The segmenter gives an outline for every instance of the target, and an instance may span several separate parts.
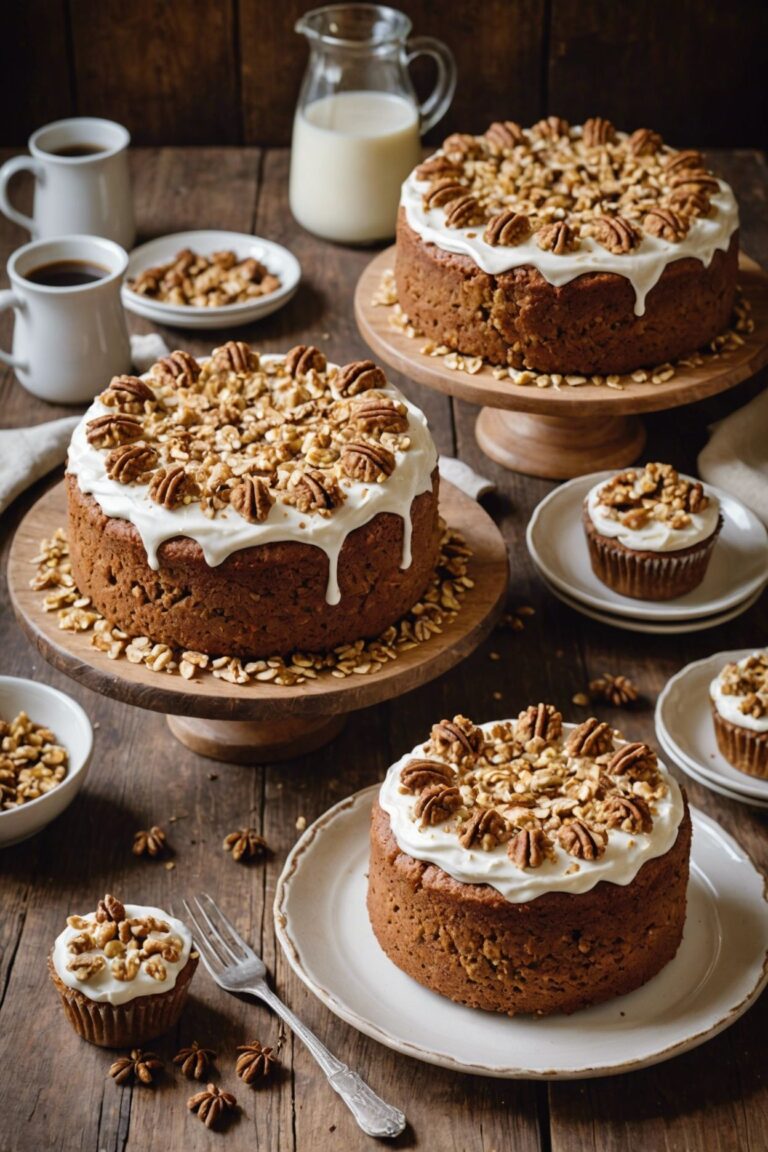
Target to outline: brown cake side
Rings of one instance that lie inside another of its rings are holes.
[[[685,916],[691,825],[687,804],[674,846],[665,854],[644,864],[633,881],[624,887],[603,881],[583,894],[551,892],[524,903],[511,903],[490,886],[459,883],[435,865],[420,862],[400,850],[391,831],[389,817],[376,802],[373,812],[367,912],[380,945],[397,966],[423,985],[467,1006],[510,1014],[572,1012],[632,991],[653,977],[675,956],[681,940]]]
[[[267,544],[235,552],[216,568],[209,568],[197,543],[181,536],[168,541],[159,547],[160,570],[151,570],[140,536],[130,522],[105,516],[93,498],[81,492],[74,477],[68,476],[68,535],[73,572],[78,588],[111,623],[133,636],[143,635],[170,646],[232,656],[253,657],[285,654],[296,649],[320,651],[379,634],[415,604],[429,582],[439,553],[438,477],[435,471],[432,490],[415,498],[411,507],[412,564],[402,570],[403,524],[400,516],[383,512],[348,535],[339,558],[340,603],[327,604],[328,558],[318,547],[291,541]]]
[[[654,366],[693,353],[726,328],[732,315],[738,267],[738,231],[733,236],[727,251],[716,251],[708,267],[692,257],[670,263],[647,298],[643,316],[634,313],[635,295],[628,279],[608,272],[586,273],[559,287],[549,284],[535,268],[526,265],[496,276],[485,273],[467,256],[450,253],[422,240],[408,224],[402,207],[398,216],[395,273],[399,304],[421,333],[435,342],[496,364],[551,373],[597,374],[627,373],[644,366]]]

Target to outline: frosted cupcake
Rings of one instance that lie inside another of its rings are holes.
[[[696,588],[703,580],[722,522],[718,499],[699,482],[681,475],[670,464],[650,463],[641,468],[628,469],[592,487],[584,502],[583,519],[592,569],[600,581],[619,594],[636,599],[659,601],[680,597]]]
[[[716,739],[720,752],[734,767],[748,775],[768,779],[768,648],[754,653],[737,662],[728,663],[710,685],[710,694]]]
[[[198,960],[187,926],[156,907],[126,904],[107,894],[93,913],[68,916],[66,929],[57,937],[48,961],[49,973],[61,997],[68,1019],[80,1036],[94,1044],[107,1047],[136,1047],[172,1028],[180,1016]]]

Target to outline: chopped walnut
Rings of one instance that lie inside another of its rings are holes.
[[[21,806],[53,790],[66,778],[69,766],[69,755],[66,749],[58,743],[55,734],[46,726],[33,722],[25,712],[20,712],[12,721],[0,720],[0,812]]]
[[[248,302],[272,293],[282,285],[279,277],[269,271],[266,266],[252,257],[240,259],[234,251],[227,250],[205,255],[186,249],[177,254],[173,260],[141,272],[128,284],[133,292],[158,302],[187,307],[219,307]]]

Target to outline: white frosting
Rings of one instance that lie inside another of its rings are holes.
[[[723,677],[725,669],[710,683],[710,696],[719,715],[726,721],[755,732],[762,733],[768,732],[768,714],[758,717],[741,712],[740,705],[745,700],[745,695],[724,694],[723,689]],[[746,657],[737,663],[737,667],[742,668],[750,657]],[[752,655],[760,655],[758,651]]]
[[[549,284],[559,287],[588,272],[612,272],[629,279],[635,294],[635,315],[644,315],[646,298],[670,263],[688,257],[696,258],[707,268],[717,250],[726,251],[739,224],[737,203],[729,185],[719,180],[719,192],[711,196],[712,216],[693,218],[688,233],[679,243],[669,242],[644,233],[641,243],[629,253],[613,254],[591,238],[582,236],[577,251],[561,255],[539,249],[534,233],[521,243],[510,247],[489,245],[483,238],[484,225],[467,228],[447,228],[445,224],[446,208],[425,209],[423,198],[430,185],[430,181],[419,181],[413,171],[403,184],[401,198],[408,224],[424,241],[432,243],[444,251],[467,256],[486,273],[498,275],[521,266],[531,266],[537,269]],[[617,133],[618,139],[626,139],[626,133]]]
[[[573,870],[574,858],[555,842],[553,860],[546,860],[536,869],[519,869],[508,856],[506,844],[500,844],[490,851],[463,848],[450,824],[420,828],[412,814],[416,797],[400,791],[400,770],[411,758],[424,758],[423,745],[419,744],[390,768],[382,785],[379,800],[381,807],[389,815],[393,834],[400,849],[414,858],[436,865],[459,882],[471,884],[489,884],[511,903],[526,902],[548,892],[585,893],[602,880],[623,886],[632,882],[643,864],[666,853],[675,842],[684,811],[681,789],[660,762],[658,771],[668,788],[667,795],[655,802],[652,831],[648,834],[630,833],[611,828],[605,853],[597,861],[578,861],[579,869]],[[496,721],[479,727],[490,732]],[[566,734],[576,725],[564,724],[563,729]],[[441,759],[430,752],[429,759]]]
[[[598,494],[607,481],[603,480],[591,488],[587,496],[587,509],[591,522],[599,533],[607,537],[618,539],[621,544],[630,549],[663,553],[684,549],[708,539],[716,531],[719,515],[719,501],[710,491],[706,491],[709,503],[703,511],[689,514],[689,524],[681,528],[673,528],[669,522],[663,522],[651,518],[640,528],[632,529],[622,524],[619,519],[610,518],[608,506],[600,504]],[[681,475],[681,479],[692,479],[687,477]]]
[[[396,468],[384,483],[368,483],[346,479],[340,481],[348,498],[327,517],[309,514],[277,501],[262,523],[250,523],[229,507],[220,510],[213,519],[206,516],[198,502],[169,510],[149,498],[149,484],[122,484],[109,478],[106,471],[106,453],[87,443],[86,426],[89,421],[110,411],[97,398],[74,431],[69,449],[68,471],[74,475],[82,492],[93,496],[106,516],[131,521],[141,537],[151,569],[159,569],[158,549],[163,542],[175,537],[188,537],[200,545],[207,564],[214,568],[236,551],[273,542],[298,541],[319,547],[329,558],[329,570],[326,599],[329,604],[337,604],[341,597],[338,579],[338,559],[347,536],[382,512],[400,515],[404,524],[402,569],[411,565],[411,506],[414,498],[430,490],[438,456],[424,414],[391,385],[377,392],[405,405],[408,417],[409,449],[395,451]],[[262,363],[282,358],[274,355],[261,355]]]
[[[65,985],[80,992],[94,1002],[121,1005],[141,996],[163,993],[174,987],[179,974],[188,961],[192,945],[192,937],[185,924],[156,907],[125,904],[126,918],[139,918],[151,916],[168,924],[172,934],[182,940],[182,949],[178,962],[162,961],[167,973],[165,980],[159,981],[145,972],[143,963],[134,979],[129,981],[120,981],[112,973],[109,958],[102,970],[85,981],[77,980],[73,972],[67,970],[67,965],[78,957],[66,947],[71,940],[85,930],[68,926],[56,939],[53,950],[52,959],[56,973]],[[95,913],[88,913],[81,917],[97,928]],[[168,935],[152,931],[148,938],[164,939]],[[96,952],[80,954],[84,956],[102,954]]]

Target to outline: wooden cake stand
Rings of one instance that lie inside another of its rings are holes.
[[[285,759],[311,752],[334,738],[341,731],[347,713],[401,695],[442,674],[470,654],[490,632],[503,607],[508,579],[507,551],[499,530],[485,511],[472,499],[443,480],[440,492],[440,511],[449,526],[461,532],[472,552],[468,572],[476,584],[465,596],[457,616],[427,642],[405,652],[374,674],[334,678],[329,675],[291,687],[264,683],[235,686],[205,673],[189,682],[177,674],[161,674],[122,658],[114,661],[91,645],[91,633],[74,633],[60,630],[55,612],[45,613],[40,605],[44,594],[28,587],[40,542],[66,523],[65,484],[55,486],[35,504],[17,529],[8,562],[8,579],[14,611],[24,631],[50,664],[93,690],[139,707],[164,712],[173,735],[192,751],[214,759],[247,764]]]
[[[395,246],[380,253],[365,269],[355,291],[355,315],[361,335],[377,357],[412,380],[482,407],[475,428],[479,445],[491,459],[512,470],[553,479],[565,479],[607,468],[627,466],[639,456],[645,441],[645,431],[636,414],[681,406],[717,394],[749,378],[768,362],[768,277],[748,256],[740,255],[740,283],[746,300],[751,304],[754,330],[739,349],[695,367],[678,367],[673,378],[662,384],[626,384],[622,390],[594,384],[541,388],[496,379],[487,364],[475,375],[446,368],[441,358],[419,353],[425,338],[412,338],[388,324],[388,307],[371,304],[385,271],[394,268]]]

